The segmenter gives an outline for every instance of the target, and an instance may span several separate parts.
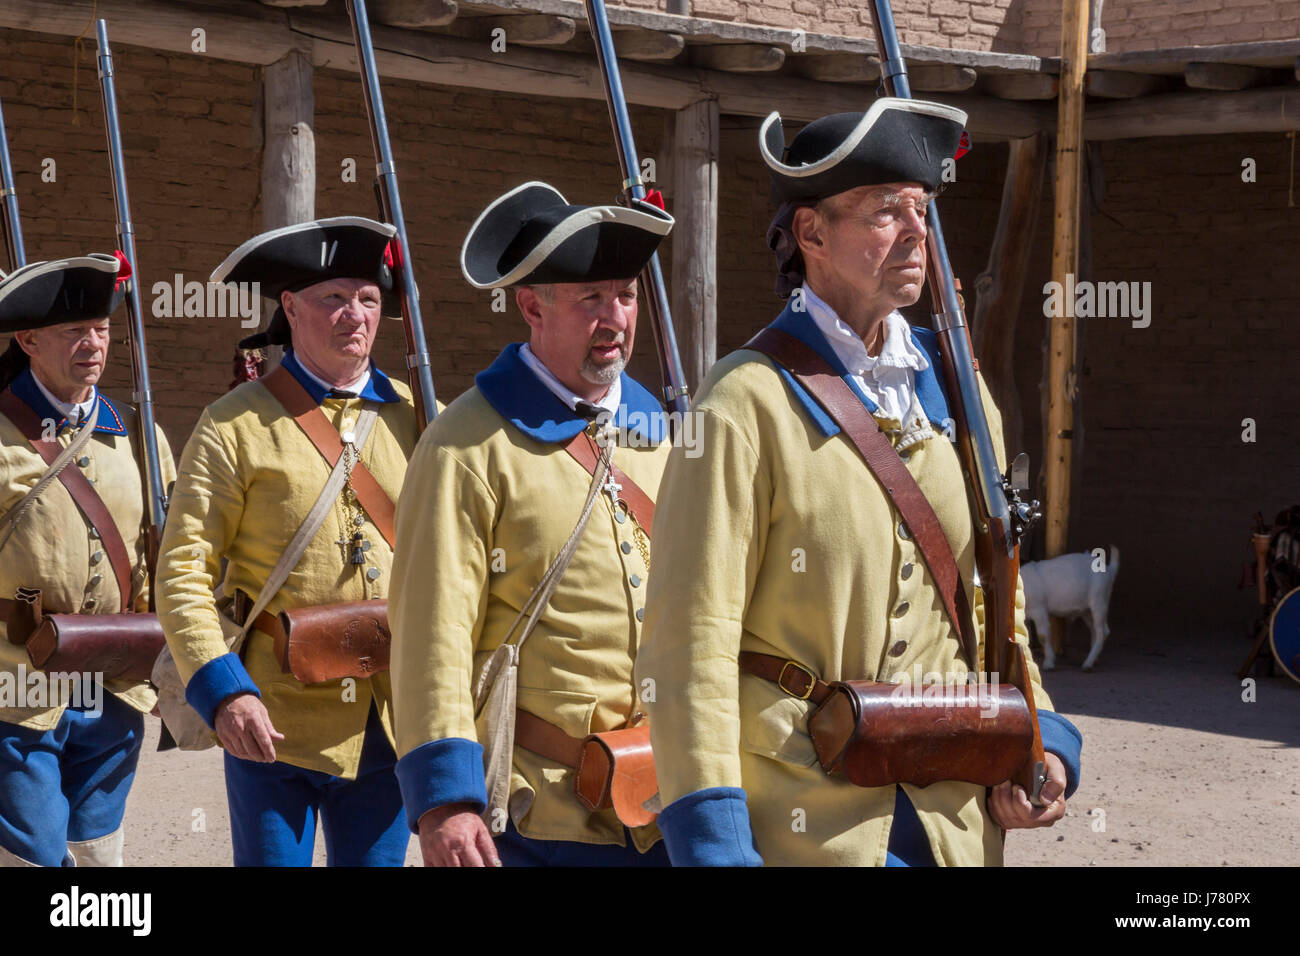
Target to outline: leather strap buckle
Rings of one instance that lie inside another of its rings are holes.
[[[816,675],[808,668],[794,661],[787,660],[782,667],[777,679],[778,686],[789,695],[801,700],[806,700],[811,697],[815,689],[817,681]],[[786,673],[789,668],[793,668],[806,676],[806,689],[801,693],[797,692],[786,685]]]

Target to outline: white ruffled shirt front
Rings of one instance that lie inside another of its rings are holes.
[[[886,334],[879,356],[870,356],[861,337],[837,315],[835,311],[805,283],[802,288],[803,301],[810,317],[858,386],[879,408],[878,416],[899,421],[906,436],[900,447],[935,435],[916,395],[915,373],[930,368],[929,359],[913,342],[909,333],[910,327],[899,311],[893,311],[886,318]]]
[[[570,409],[576,411],[578,402],[588,402],[567,388],[535,355],[526,343],[520,348],[520,358],[534,373],[545,386]],[[598,408],[608,411],[611,415],[616,414],[621,398],[621,376],[612,383],[604,396],[593,404]]]

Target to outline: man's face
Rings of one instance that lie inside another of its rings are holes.
[[[923,186],[911,182],[859,187],[825,199],[814,210],[797,214],[815,217],[822,244],[812,255],[819,259],[837,285],[852,289],[855,296],[879,309],[891,310],[914,304],[919,299],[925,279],[926,253],[925,211],[932,196]],[[810,252],[801,242],[807,259]]]
[[[540,360],[573,392],[590,400],[600,397],[622,372],[632,352],[637,319],[637,280],[633,278],[585,283],[567,283],[521,288],[516,293],[517,301],[532,331],[530,347]]]
[[[33,371],[48,389],[63,400],[83,401],[87,391],[99,381],[105,369],[110,336],[110,323],[108,317],[94,320],[67,323],[18,333],[19,344],[30,358]]]
[[[335,278],[307,287],[295,293],[282,292],[281,301],[293,333],[294,348],[326,379],[344,373],[349,378],[335,384],[343,384],[355,378],[355,367],[368,361],[381,317],[382,298],[379,286],[372,281],[347,278]]]

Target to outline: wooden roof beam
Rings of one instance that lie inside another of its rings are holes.
[[[371,0],[368,6],[372,21],[394,27],[419,29],[444,26],[454,21],[459,13],[458,0]]]
[[[625,30],[613,32],[616,52],[620,59],[639,61],[657,61],[672,60],[682,53],[686,46],[685,39],[681,34],[671,33],[663,33],[647,30]]]
[[[850,53],[835,53],[837,54],[807,55],[790,58],[790,71],[796,75],[812,80],[835,83],[873,83],[878,81],[881,73],[879,57]]]
[[[977,74],[974,68],[952,64],[919,64],[908,69],[908,74],[911,86],[916,91],[930,93],[937,92],[944,93],[963,92],[975,85]]]
[[[1036,101],[1055,100],[1058,89],[1058,78],[1052,75],[1037,73],[987,73],[980,77],[980,86],[985,93],[1003,99],[1017,101]]]
[[[576,22],[572,18],[542,14],[525,14],[475,19],[475,24],[488,37],[498,28],[503,30],[507,44],[515,43],[528,46],[555,46],[564,44],[573,39],[576,33]]]
[[[699,68],[735,73],[771,72],[780,69],[786,58],[785,51],[781,47],[753,44],[692,45],[691,54],[693,64]]]
[[[1268,71],[1254,67],[1227,63],[1193,62],[1186,65],[1183,73],[1184,81],[1189,88],[1196,89],[1227,91],[1236,91],[1263,84],[1269,77]]]
[[[1169,81],[1157,74],[1133,73],[1118,71],[1088,71],[1084,78],[1084,87],[1086,95],[1099,98],[1112,99],[1128,99],[1151,94],[1164,89]]]

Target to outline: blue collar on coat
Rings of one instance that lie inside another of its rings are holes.
[[[365,400],[381,403],[400,402],[401,398],[392,385],[388,377],[376,367],[372,359],[370,363],[370,378],[358,397]],[[317,404],[322,404],[329,395],[329,391],[311,377],[306,371],[292,349],[286,349],[281,363],[303,387]]]
[[[498,413],[526,435],[543,443],[567,443],[587,427],[588,421],[571,409],[552,392],[520,358],[521,343],[513,343],[505,348],[495,361],[475,377],[475,384],[488,402]],[[621,375],[622,400],[613,419],[614,426],[637,435],[650,445],[657,445],[667,438],[667,421],[662,407],[649,391],[625,373]]]
[[[912,341],[927,357],[929,368],[915,373],[914,382],[917,397],[928,420],[939,428],[950,415],[940,371],[941,356],[935,331],[908,326]],[[856,384],[824,336],[806,312],[797,312],[789,304],[770,326],[795,337],[818,353],[842,378],[873,415],[879,408]],[[805,388],[783,367],[778,364],[777,371],[823,436],[828,438],[839,433],[839,427]]]
[[[35,412],[42,421],[51,420],[57,422],[56,429],[60,430],[67,425],[67,419],[47,399],[36,382],[29,366],[9,385],[12,392]],[[94,390],[98,405],[98,418],[94,432],[123,436],[128,434],[121,416],[111,402],[96,387]]]

